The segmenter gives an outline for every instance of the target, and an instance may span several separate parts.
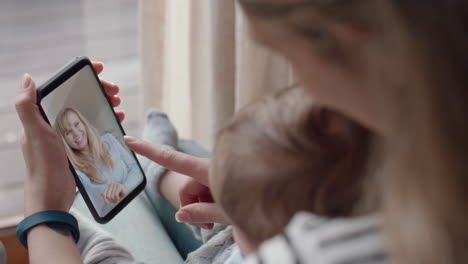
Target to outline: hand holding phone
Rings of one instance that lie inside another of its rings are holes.
[[[36,84],[30,75],[24,74],[18,96],[16,100],[16,108],[19,116],[22,122],[23,128],[21,138],[21,145],[27,168],[24,187],[25,195],[24,215],[28,216],[36,212],[46,210],[59,210],[68,211],[74,199],[76,185],[69,167],[63,147],[63,142],[57,134],[43,118],[36,104],[37,100]],[[118,86],[104,80],[100,81],[105,88],[106,94],[113,105],[118,105],[119,101],[116,96],[119,90]],[[99,75],[103,70],[103,64],[98,62],[93,62],[92,66]],[[122,122],[124,115],[121,111],[116,114]]]
[[[62,141],[55,131],[45,122],[40,113],[39,109],[36,105],[36,85],[30,76],[25,74],[23,78],[22,87],[16,100],[16,109],[23,126],[21,138],[21,146],[27,170],[24,181],[24,213],[25,217],[29,216],[37,212],[47,210],[53,210],[68,211],[72,204],[75,191],[75,184],[72,174],[69,169],[68,163]]]
[[[69,161],[70,169],[76,181],[77,187],[96,221],[100,223],[105,223],[109,221],[119,212],[139,193],[143,190],[146,184],[146,179],[139,163],[134,153],[126,147],[123,141],[124,132],[119,122],[123,117],[113,111],[112,106],[118,105],[120,99],[114,95],[118,92],[112,84],[102,85],[93,69],[91,62],[86,57],[79,57],[68,64],[37,90],[38,97],[37,104],[43,117],[53,128],[58,134],[62,142]]]
[[[23,145],[26,161],[30,177],[25,182],[34,182],[38,185],[26,184],[36,190],[35,195],[39,193],[49,193],[52,199],[43,194],[45,201],[54,201],[60,205],[31,206],[37,210],[55,209],[60,210],[68,210],[72,202],[72,198],[68,198],[73,188],[72,179],[74,178],[82,196],[96,221],[103,224],[109,221],[143,190],[146,184],[146,179],[134,153],[127,148],[123,142],[124,132],[119,122],[124,118],[123,113],[115,113],[112,108],[121,102],[117,95],[118,87],[110,83],[100,81],[90,61],[84,57],[79,57],[69,63],[38,89],[25,90],[18,99],[17,109],[24,126],[27,131]],[[34,198],[27,198],[25,202],[35,202]],[[43,155],[52,149],[53,155]],[[60,188],[59,192],[54,192],[54,187]],[[62,160],[68,156],[68,164]],[[27,186],[25,190],[27,196],[29,192]],[[37,120],[41,114],[43,119]],[[31,154],[34,158],[28,158]]]

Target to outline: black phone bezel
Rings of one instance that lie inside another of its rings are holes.
[[[87,57],[82,56],[80,57],[76,57],[59,70],[47,81],[37,89],[37,105],[43,117],[50,126],[50,123],[41,105],[41,101],[45,97],[86,66],[90,66],[95,79],[99,86],[103,97],[105,97],[106,101],[114,116],[115,120],[123,134],[126,135],[124,130],[116,115],[111,103],[105,93],[105,91],[94,69],[91,62]],[[102,224],[106,224],[114,217],[138,195],[145,189],[147,183],[145,174],[134,152],[132,150],[132,154],[137,163],[139,168],[143,176],[143,181],[117,205],[107,214],[102,217],[100,217],[90,199],[73,166],[67,157],[70,169],[75,179],[76,184],[87,206],[96,222]]]

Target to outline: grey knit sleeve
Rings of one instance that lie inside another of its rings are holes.
[[[120,244],[105,231],[96,227],[92,222],[84,217],[76,210],[73,209],[69,212],[74,215],[78,219],[80,234],[80,238],[77,244],[82,259],[85,264],[144,264],[142,262],[135,260],[131,253],[126,248]]]

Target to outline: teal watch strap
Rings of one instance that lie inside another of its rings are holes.
[[[69,213],[64,211],[48,210],[36,213],[26,218],[18,225],[16,233],[17,238],[26,249],[28,248],[27,243],[27,234],[30,229],[38,225],[45,224],[52,228],[64,228],[69,230],[75,241],[78,242],[80,234],[79,232],[78,223],[75,217]]]

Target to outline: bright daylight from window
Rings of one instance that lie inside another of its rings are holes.
[[[21,81],[22,74],[28,72],[39,85],[52,75],[56,70],[76,56],[87,56],[93,60],[104,61],[106,66],[103,77],[118,84],[121,89],[120,96],[125,98],[121,107],[126,110],[127,117],[124,126],[129,134],[138,134],[140,127],[137,117],[138,105],[139,70],[138,51],[138,1],[130,0],[105,0],[101,1],[85,0],[2,0],[0,4],[0,81],[1,85],[0,108],[0,176],[0,223],[7,224],[18,217],[22,217],[24,164],[19,145],[20,125],[14,107],[14,100]]]

